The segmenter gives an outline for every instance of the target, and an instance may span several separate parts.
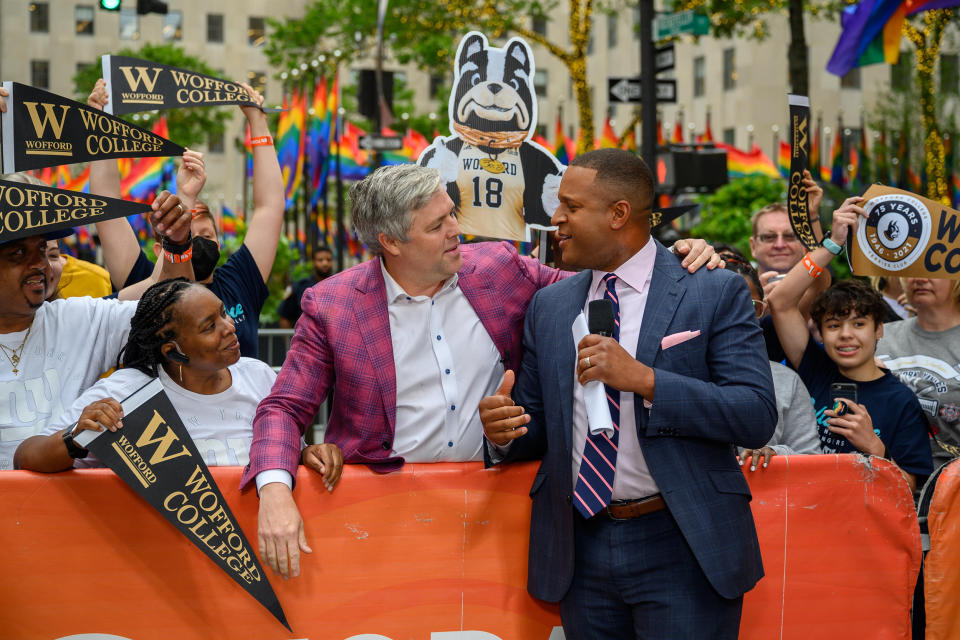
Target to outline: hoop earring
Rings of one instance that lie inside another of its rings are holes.
[[[178,363],[178,370],[180,382],[181,384],[183,383],[182,370],[182,365]]]

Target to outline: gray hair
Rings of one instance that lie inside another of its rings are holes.
[[[11,174],[0,175],[0,179],[7,181],[36,186],[50,186],[38,178],[24,172],[19,172]]]
[[[361,240],[375,256],[383,255],[383,248],[378,238],[380,233],[406,243],[411,223],[411,212],[424,206],[442,186],[438,171],[413,164],[401,164],[379,168],[349,190],[352,203],[352,223]]]

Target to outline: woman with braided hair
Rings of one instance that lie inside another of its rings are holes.
[[[167,394],[208,465],[246,465],[253,433],[252,422],[258,403],[270,390],[277,375],[268,365],[258,360],[241,356],[233,321],[218,298],[204,286],[179,278],[156,283],[145,292],[131,321],[129,339],[120,356],[122,368],[85,391],[72,406],[46,428],[43,434],[24,441],[15,454],[14,464],[21,469],[51,472],[77,467],[103,466],[68,437],[84,429],[99,431],[104,427],[114,431],[122,427],[122,410],[119,402],[155,377],[159,377]],[[308,450],[312,456],[319,456],[325,481],[330,489],[338,480],[342,466],[342,454],[335,445],[316,445]]]

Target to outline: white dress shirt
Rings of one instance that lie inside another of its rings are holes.
[[[620,332],[619,343],[631,356],[635,357],[656,255],[656,244],[648,240],[647,244],[616,270],[616,290],[619,301],[620,321]],[[649,471],[638,441],[634,408],[636,401],[642,402],[643,398],[632,393],[620,392],[620,428],[617,457],[612,499],[634,499],[646,497],[659,491]],[[574,377],[572,459],[573,482],[575,488],[588,428],[588,424],[582,385],[578,382],[575,361],[572,373]],[[590,301],[603,299],[606,288],[603,278],[606,272],[594,270],[584,309],[587,316]]]
[[[412,463],[482,461],[482,426],[478,411],[479,400],[496,392],[505,370],[495,345],[458,284],[458,275],[454,275],[432,296],[409,296],[387,271],[381,260],[382,273],[384,277],[395,369],[396,393],[396,419],[392,453]],[[292,479],[286,470],[269,468],[256,476],[257,489],[272,482],[282,482],[292,488]]]
[[[454,462],[482,460],[482,427],[478,412],[478,402],[498,389],[504,370],[495,345],[459,286],[456,274],[446,281],[440,290],[432,296],[409,296],[380,263],[385,282],[396,378],[396,418],[393,453],[409,462]]]

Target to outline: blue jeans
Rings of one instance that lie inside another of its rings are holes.
[[[575,514],[575,571],[572,586],[559,605],[566,640],[672,640],[737,639],[743,598],[724,599],[712,588],[669,511],[661,510],[634,519],[614,521],[602,514],[586,520]]]

